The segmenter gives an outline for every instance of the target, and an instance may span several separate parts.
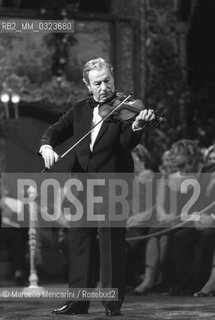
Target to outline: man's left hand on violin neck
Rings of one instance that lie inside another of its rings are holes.
[[[141,111],[140,112],[132,124],[132,129],[135,131],[143,129],[145,127],[146,123],[149,123],[155,119],[156,117],[153,109],[145,109]]]

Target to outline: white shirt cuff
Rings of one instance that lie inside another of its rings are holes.
[[[52,146],[50,145],[42,145],[39,150],[39,153],[42,154],[43,150],[43,149],[48,148],[53,150]]]
[[[134,121],[132,124],[132,129],[135,133],[135,131],[139,131],[143,129],[144,128],[140,127],[136,128],[134,124]]]

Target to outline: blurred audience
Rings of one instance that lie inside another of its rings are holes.
[[[146,244],[145,261],[145,272],[143,281],[133,290],[133,294],[138,295],[144,295],[155,286],[158,288],[164,286],[165,270],[165,265],[167,254],[168,236],[169,235],[165,234],[160,236],[153,236],[148,240]],[[176,213],[171,212],[170,207],[170,194],[176,190],[171,190],[171,186],[169,183],[169,176],[172,172],[171,155],[170,149],[169,151],[165,151],[162,157],[162,162],[159,168],[161,175],[157,175],[157,187],[156,202],[155,211],[156,217],[152,224],[156,226],[151,228],[149,232],[153,235],[155,232],[165,230],[165,227],[171,225],[175,218]]]
[[[215,163],[211,164],[206,164],[202,169],[202,176],[200,181],[201,183],[201,188],[203,191],[201,197],[200,208],[204,207],[203,208],[203,213],[200,220],[195,223],[197,229],[204,234],[205,230],[209,230],[207,232],[211,233],[211,240],[209,237],[208,243],[209,241],[208,247],[209,246],[208,250],[210,250],[208,256],[208,260],[203,262],[206,268],[202,268],[203,270],[201,278],[202,278],[202,285],[201,289],[194,294],[195,297],[205,297],[215,295],[215,196],[214,198],[215,190]]]
[[[161,175],[158,186],[156,200],[156,213],[157,219],[156,224],[156,228],[151,228],[149,233],[165,230],[165,228],[173,226],[180,221],[180,215],[184,206],[189,200],[193,192],[192,188],[188,188],[187,193],[182,193],[181,188],[182,184],[185,179],[194,177],[196,180],[196,173],[198,173],[201,159],[200,154],[195,142],[188,140],[181,140],[174,144],[173,144],[170,150],[165,152],[162,158],[162,163],[160,167]],[[164,284],[165,273],[167,275],[166,262],[169,238],[169,233],[159,236],[153,236],[148,240],[146,245],[145,266],[145,272],[144,279],[133,291],[134,294],[145,294],[155,286],[155,285]],[[137,216],[137,221],[141,221],[141,218]],[[136,219],[134,215],[133,220]],[[179,232],[177,229],[176,234]]]
[[[205,164],[211,164],[215,163],[215,146],[213,145],[211,145],[207,150],[206,148],[205,157]]]
[[[145,242],[137,240],[137,241],[126,241],[127,247],[127,291],[131,290],[135,285],[141,281],[141,276],[143,272],[145,262],[144,261],[144,255],[141,253],[145,251]],[[135,177],[137,183],[144,187],[144,191],[146,190],[146,186],[153,184],[154,174],[150,167],[151,159],[150,155],[148,151],[143,145],[139,144],[132,152],[132,156],[134,161]],[[127,237],[135,237],[142,236],[147,234],[149,228],[141,226],[143,219],[147,220],[147,218],[151,215],[153,208],[152,209],[153,198],[152,203],[148,204],[145,200],[145,197],[141,198],[140,212],[131,212],[131,214],[127,221]],[[132,204],[130,208],[133,208]]]
[[[215,234],[214,229],[212,226],[214,222],[210,214],[203,212],[200,216],[200,221],[198,222],[187,224],[186,227],[178,229],[172,236],[172,248],[173,266],[175,271],[174,278],[174,282],[171,291],[173,295],[191,295],[200,289],[205,282],[209,271],[211,268],[211,261],[214,248]],[[194,143],[190,143],[186,141],[186,143],[177,142],[173,147],[177,154],[181,149],[182,155],[182,160],[183,156],[185,161],[179,161],[179,171],[180,175],[185,175],[192,173],[193,179],[197,178],[201,160],[199,156],[199,151],[197,147]],[[187,200],[186,206],[190,203],[193,196],[197,196],[192,206],[187,213],[200,212],[204,207],[206,202],[202,199],[206,197],[204,193],[208,184],[208,180],[205,181],[205,175],[202,173],[197,181],[200,188],[199,194],[196,188],[190,185],[191,193]]]

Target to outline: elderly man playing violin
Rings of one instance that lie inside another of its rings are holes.
[[[88,61],[84,66],[83,71],[83,80],[91,94],[84,99],[75,101],[70,109],[54,124],[49,127],[42,136],[40,152],[44,160],[46,168],[51,168],[54,163],[58,161],[59,156],[54,150],[54,148],[72,136],[77,140],[93,127],[91,133],[83,140],[74,149],[71,167],[72,172],[85,173],[126,173],[133,172],[134,168],[131,151],[140,141],[143,129],[147,123],[153,121],[155,117],[154,111],[150,109],[141,110],[138,115],[135,115],[133,122],[129,123],[120,120],[110,121],[102,121],[102,116],[100,113],[100,109],[103,104],[115,98],[116,93],[112,66],[101,58]],[[125,260],[125,227],[119,227],[111,228],[103,227],[98,229],[100,252],[100,279],[102,288],[118,288],[118,301],[104,301],[105,315],[112,316],[116,316],[121,314],[121,308],[124,296]],[[72,228],[71,233],[69,230],[69,251],[71,263],[69,267],[69,288],[91,288],[93,253],[93,245],[96,235],[95,228],[86,227],[84,228]],[[84,314],[88,313],[89,301],[68,301],[65,305],[58,309],[52,311],[56,314]]]

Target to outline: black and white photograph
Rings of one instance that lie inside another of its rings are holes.
[[[79,319],[100,320],[105,319],[140,320],[184,320],[215,319],[215,61],[215,0],[0,0],[0,320]]]

